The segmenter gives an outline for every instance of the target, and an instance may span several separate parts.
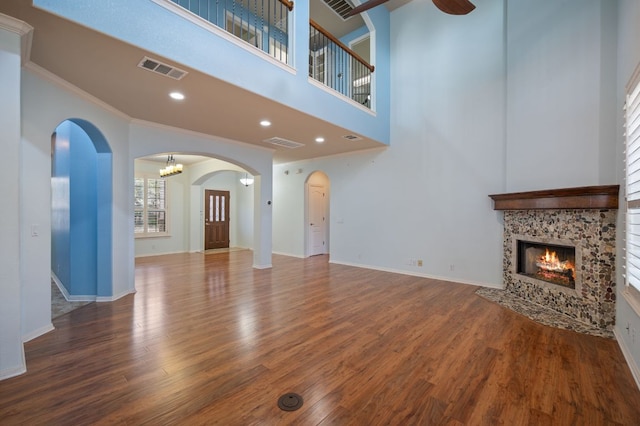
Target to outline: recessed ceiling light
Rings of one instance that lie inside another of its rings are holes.
[[[179,92],[171,92],[169,95],[172,99],[177,100],[182,100],[185,98],[184,94],[183,94]]]
[[[260,120],[260,125],[264,127],[269,127],[271,124],[271,122],[267,120],[262,120],[261,122]]]
[[[314,140],[318,143],[322,143],[326,140],[322,137],[318,137]]]

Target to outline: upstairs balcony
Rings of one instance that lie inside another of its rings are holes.
[[[304,143],[303,147],[285,151],[277,146],[273,161],[292,161],[389,145],[390,134],[389,12],[383,7],[370,10],[354,31],[336,36],[322,28],[333,28],[313,19],[312,9],[323,5],[320,0],[290,2],[286,0],[170,0],[96,2],[92,0],[34,0],[31,8],[23,7],[20,16],[27,22],[46,12],[55,22],[39,29],[33,61],[47,69],[56,68],[54,73],[131,117],[268,148],[266,139],[276,136]],[[161,79],[144,71],[135,71],[145,57],[188,72],[182,80]],[[166,94],[175,87],[187,92],[187,99],[179,105],[166,103]],[[275,123],[267,132],[255,128],[255,124],[268,116]],[[55,63],[46,52],[63,45],[71,46],[66,52],[56,51]],[[317,135],[323,136],[326,142],[320,146],[313,143]],[[72,65],[82,58],[82,73]]]
[[[227,0],[211,2],[204,2],[200,0],[166,0],[174,3],[195,16],[222,29],[285,64],[290,64],[289,46],[291,43],[289,30],[291,21],[290,13],[294,8],[294,3],[288,0]],[[319,82],[361,105],[371,108],[372,99],[371,88],[371,76],[375,68],[348,46],[311,18],[309,24],[309,77]]]

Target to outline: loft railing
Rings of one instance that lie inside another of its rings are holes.
[[[374,66],[369,64],[357,54],[315,22],[310,19],[309,76],[361,104],[371,109],[371,75],[374,71]]]
[[[289,13],[293,8],[293,2],[289,0],[170,0],[174,3],[230,33],[270,55],[283,63],[288,63],[289,29]]]

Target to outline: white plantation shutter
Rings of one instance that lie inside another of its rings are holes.
[[[637,70],[628,89],[625,108],[625,158],[626,216],[626,229],[625,233],[626,241],[626,251],[625,274],[627,283],[640,290],[640,78],[640,74]]]
[[[166,193],[166,181],[160,178],[141,176],[136,176],[134,187],[135,194],[134,221],[134,231],[137,236],[163,235],[167,233],[167,216]]]

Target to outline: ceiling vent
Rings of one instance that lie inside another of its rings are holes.
[[[182,70],[154,59],[148,57],[144,57],[138,65],[138,67],[178,80],[182,79],[187,73],[187,71]]]
[[[355,141],[362,140],[362,138],[356,135],[350,134],[348,135],[344,135],[343,138],[351,141]]]
[[[350,18],[346,15],[353,10],[353,6],[345,0],[323,0],[330,8],[344,20]]]
[[[303,146],[304,146],[304,144],[297,142],[291,141],[283,138],[277,137],[271,137],[273,138],[266,139],[263,141],[274,145],[275,145],[291,149],[297,148]]]

